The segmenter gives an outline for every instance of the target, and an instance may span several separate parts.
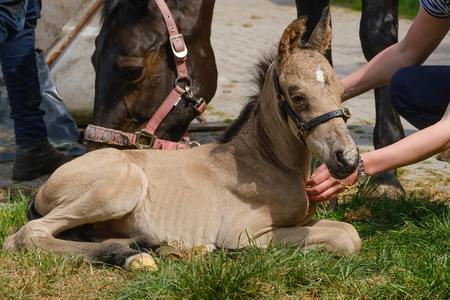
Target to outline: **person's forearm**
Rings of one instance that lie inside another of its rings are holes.
[[[444,120],[411,135],[389,146],[370,152],[363,154],[366,174],[371,176],[378,173],[412,164],[421,161],[445,150],[450,148],[450,120]]]
[[[359,95],[369,90],[388,84],[396,71],[404,67],[410,66],[421,65],[437,47],[442,40],[447,34],[450,29],[450,18],[436,18],[431,16],[420,6],[419,11],[414,21],[404,39],[381,52],[362,68],[346,77],[341,80],[345,88],[343,101]]]
[[[355,97],[372,89],[386,85],[389,83],[394,73],[398,70],[411,64],[411,62],[404,60],[404,56],[400,53],[400,45],[396,44],[382,51],[364,66],[358,70],[341,80],[341,81],[344,86],[345,90],[342,101]]]

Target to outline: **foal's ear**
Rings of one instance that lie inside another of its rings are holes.
[[[305,23],[307,19],[304,15],[291,23],[285,30],[280,41],[278,49],[278,58],[282,63],[288,55],[289,56],[292,51],[297,45],[299,42],[301,37],[305,31]]]
[[[331,42],[331,19],[329,9],[329,7],[326,7],[323,12],[322,16],[319,22],[311,35],[309,40],[307,46],[318,51],[323,55],[329,47]]]

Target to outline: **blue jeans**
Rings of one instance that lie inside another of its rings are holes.
[[[418,129],[423,129],[438,122],[443,116],[450,101],[450,66],[414,66],[401,69],[394,74],[388,88],[388,97],[395,110],[405,119]]]
[[[40,16],[41,0],[28,0],[26,3],[26,14],[22,16],[22,19],[15,15],[18,26],[23,26],[17,33],[9,34],[5,43],[0,48],[0,62],[2,66],[3,78],[5,82],[11,109],[11,117],[14,121],[16,141],[16,145],[23,145],[43,141],[47,138],[47,130],[43,118],[45,112],[39,108],[42,100],[40,92],[40,87],[36,63],[35,42],[35,35],[36,21]],[[4,14],[0,14],[1,19],[8,16]],[[0,1],[0,6],[4,4]]]

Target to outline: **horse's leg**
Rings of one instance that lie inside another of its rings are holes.
[[[357,253],[361,246],[361,240],[355,228],[351,225],[347,223],[334,221],[313,219],[303,226],[297,227],[291,227],[277,228],[270,232],[262,236],[255,239],[257,245],[262,246],[281,243],[287,245],[304,247],[307,249],[313,249],[319,247],[323,247],[329,252],[341,255]]]
[[[304,42],[308,41],[312,33],[322,16],[324,8],[330,5],[330,0],[313,0],[315,1],[307,0],[296,0],[297,17],[303,16],[307,16],[308,18],[306,22],[306,31],[301,38]],[[330,46],[325,55],[332,66],[331,45]]]
[[[384,49],[398,41],[398,0],[362,0],[362,14],[360,28],[360,38],[364,55],[368,61]],[[373,140],[375,149],[381,148],[396,142],[404,137],[404,131],[399,116],[392,107],[387,96],[387,86],[375,89],[376,121]],[[378,185],[376,192],[372,193],[371,197],[377,197],[382,194],[387,193],[388,196],[395,198],[405,193],[399,182],[396,174],[396,170],[391,170],[372,177],[370,185]]]
[[[65,176],[64,172],[59,172],[55,178],[52,176],[37,196],[36,201],[39,207],[51,207],[51,209],[44,217],[28,222],[15,234],[6,239],[3,246],[3,250],[16,249],[29,249],[42,248],[56,254],[82,256],[89,261],[96,261],[121,266],[125,268],[138,268],[142,265],[153,267],[155,262],[150,255],[130,248],[122,242],[82,242],[63,240],[56,238],[60,233],[72,228],[91,223],[113,221],[116,225],[124,220],[121,230],[126,229],[127,219],[132,217],[132,213],[142,202],[147,192],[148,183],[145,174],[138,167],[133,164],[122,161],[109,162],[108,172],[103,168],[99,168],[90,174],[91,178],[99,178],[83,188],[78,185],[70,185],[74,182],[68,180],[73,174]],[[66,182],[65,186],[61,187],[62,182]]]

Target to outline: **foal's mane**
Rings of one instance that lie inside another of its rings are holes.
[[[240,113],[238,117],[228,128],[217,140],[219,143],[224,144],[230,142],[239,133],[241,129],[247,122],[254,111],[260,95],[263,86],[265,81],[267,71],[269,67],[272,63],[277,57],[276,51],[273,51],[263,54],[263,56],[255,66],[255,69],[253,77],[253,82],[256,87],[256,91],[252,94],[246,97],[248,99],[247,103]]]

